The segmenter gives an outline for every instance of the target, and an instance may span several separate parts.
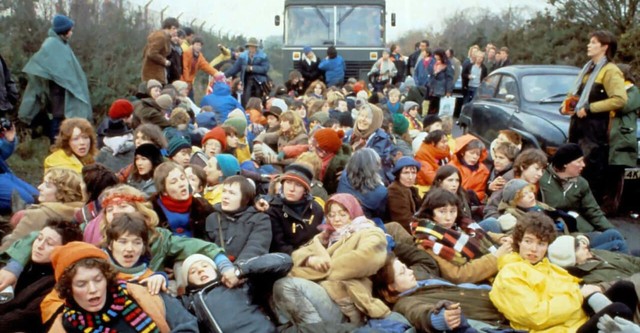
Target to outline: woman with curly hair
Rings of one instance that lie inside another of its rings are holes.
[[[84,206],[84,190],[85,186],[81,176],[77,173],[69,169],[59,168],[54,168],[46,172],[43,183],[38,186],[40,194],[38,198],[39,204],[31,205],[27,209],[17,212],[12,218],[10,223],[14,228],[11,233],[3,238],[0,251],[4,251],[12,244],[32,232],[41,230],[48,219],[55,218],[69,221],[73,220],[76,212]]]
[[[265,164],[271,164],[281,166],[285,166],[291,164],[297,156],[308,150],[308,136],[302,118],[294,111],[285,111],[280,116],[280,128],[277,132],[269,133],[265,133],[254,140],[254,154]],[[272,151],[266,147],[271,146],[277,143],[277,152]]]
[[[307,89],[305,93],[306,98],[325,99],[326,97],[327,87],[324,82],[320,80],[316,80],[311,83]]]
[[[60,131],[52,148],[52,153],[44,159],[44,170],[45,174],[49,169],[56,167],[68,168],[80,174],[83,166],[94,163],[94,158],[98,153],[95,130],[90,122],[82,118],[70,118],[63,121],[60,127]]]
[[[50,332],[118,331],[131,332],[168,332],[173,331],[198,332],[197,319],[186,311],[177,300],[163,293],[156,295],[149,294],[145,287],[117,279],[117,272],[110,264],[108,254],[92,245],[81,242],[73,242],[53,250],[52,261],[58,294],[65,302],[62,312],[55,318]]]

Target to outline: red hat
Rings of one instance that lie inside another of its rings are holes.
[[[127,118],[133,113],[134,109],[132,103],[125,99],[118,99],[113,102],[109,110],[108,115],[112,120],[115,120]]]
[[[341,130],[336,131],[332,129],[328,128],[324,128],[316,131],[313,137],[317,143],[318,147],[323,150],[327,152],[335,154],[339,151],[343,144],[342,139],[344,136],[344,132]]]
[[[106,261],[110,261],[108,255],[94,245],[85,242],[73,241],[63,246],[59,246],[54,249],[51,255],[51,263],[54,269],[55,280],[58,281],[66,269],[82,259],[91,258],[95,258],[102,259]]]
[[[226,150],[227,141],[226,138],[226,133],[222,127],[218,126],[212,129],[205,134],[201,142],[203,147],[204,147],[206,141],[210,139],[214,139],[221,143],[222,152]]]
[[[357,94],[360,91],[364,89],[364,84],[361,82],[356,82],[353,87],[353,91]]]

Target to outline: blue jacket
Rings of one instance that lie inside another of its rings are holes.
[[[216,120],[218,124],[222,124],[227,118],[229,113],[236,108],[238,108],[244,111],[242,106],[231,94],[231,90],[230,86],[223,82],[219,82],[214,85],[212,93],[204,97],[201,101],[200,107],[211,106],[216,116]]]
[[[344,82],[346,65],[343,59],[339,54],[337,57],[332,59],[323,59],[320,63],[318,67],[321,70],[325,72],[325,81],[327,86],[331,86],[341,84]]]
[[[226,77],[232,77],[241,72],[241,81],[246,85],[245,75],[248,66],[253,66],[253,72],[251,72],[256,79],[261,83],[266,83],[268,80],[267,74],[270,67],[269,61],[267,55],[261,50],[259,48],[253,58],[253,62],[249,64],[249,50],[245,51],[239,55],[233,66],[224,72]]]
[[[454,70],[452,65],[447,61],[447,66],[445,70],[441,71],[437,74],[434,74],[434,66],[429,66],[429,77],[430,77],[428,85],[430,95],[435,96],[442,97],[448,93],[452,93],[454,85],[453,78],[454,74]]]
[[[13,153],[17,144],[18,139],[16,134],[16,137],[13,142],[9,142],[6,138],[0,138],[0,173],[12,173],[12,172],[6,161]]]
[[[365,215],[367,218],[372,219],[378,217],[385,221],[388,193],[383,184],[379,184],[376,188],[371,191],[364,193],[357,191],[350,183],[346,170],[341,174],[337,190],[337,193],[346,193],[351,194],[356,197],[361,204]]]
[[[387,184],[390,184],[395,178],[392,173],[392,171],[394,164],[392,156],[397,149],[393,143],[392,139],[386,132],[381,129],[377,129],[369,138],[366,143],[365,147],[373,149],[379,155],[381,160],[383,181]],[[343,142],[349,144],[351,143],[351,137],[353,133],[353,129],[349,129],[346,134]]]
[[[427,87],[429,83],[430,77],[430,73],[431,73],[434,61],[431,59],[425,67],[423,60],[419,58],[414,70],[414,79],[417,86],[422,86]]]

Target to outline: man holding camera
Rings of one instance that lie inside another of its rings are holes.
[[[12,195],[15,202],[19,197],[25,204],[30,204],[34,203],[34,197],[39,195],[38,190],[28,183],[16,176],[9,167],[6,161],[14,151],[17,144],[17,139],[15,125],[11,121],[6,118],[0,118],[0,184],[3,184],[0,187],[0,214],[11,213],[12,207]]]

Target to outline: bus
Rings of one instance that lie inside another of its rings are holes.
[[[345,78],[367,79],[367,74],[386,46],[386,0],[285,0],[283,22],[284,31],[283,49],[283,67],[281,71],[285,80],[291,70],[299,68],[303,46],[311,46],[319,59],[323,59],[329,46],[335,46],[339,54],[344,58],[346,65]],[[391,26],[395,26],[395,14],[391,14]],[[275,24],[280,25],[280,16],[276,15]]]

